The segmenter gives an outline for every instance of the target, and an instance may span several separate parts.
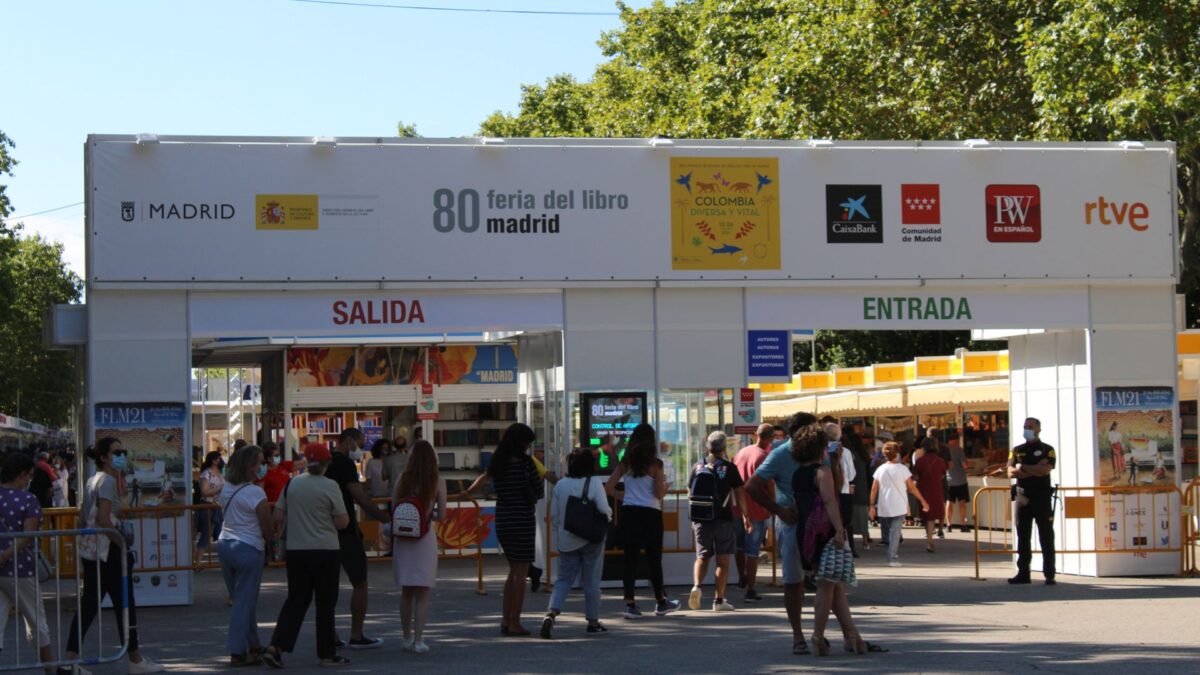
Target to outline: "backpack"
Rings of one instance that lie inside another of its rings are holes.
[[[689,515],[692,522],[711,522],[717,519],[721,509],[727,504],[731,495],[727,493],[724,502],[718,505],[717,501],[721,479],[717,473],[715,464],[702,463],[697,465],[689,487]]]
[[[399,500],[393,511],[392,524],[392,536],[396,538],[420,538],[425,536],[429,530],[430,519],[427,515],[422,500],[415,496],[409,496]]]

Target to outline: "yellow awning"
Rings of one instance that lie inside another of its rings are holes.
[[[839,388],[858,388],[867,387],[872,385],[872,368],[868,367],[860,368],[838,368],[834,370],[835,387]]]
[[[833,388],[834,384],[834,380],[833,373],[828,371],[818,371],[820,372],[800,373],[801,386],[804,391],[829,390]]]
[[[1008,376],[1009,370],[1008,351],[980,352],[970,352],[963,349],[962,358],[963,375],[973,377],[996,375]]]
[[[1179,355],[1196,355],[1200,354],[1200,331],[1186,331],[1177,334],[1177,350]]]
[[[954,356],[932,356],[930,357],[916,357],[916,365],[917,377],[921,379],[945,379],[956,376],[962,375],[963,369],[962,361]]]

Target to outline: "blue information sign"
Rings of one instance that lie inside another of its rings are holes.
[[[792,341],[791,330],[751,330],[746,333],[748,338],[747,363],[748,379],[752,381],[790,382],[792,378]]]

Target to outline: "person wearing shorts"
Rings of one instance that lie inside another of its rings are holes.
[[[969,531],[967,523],[967,510],[970,499],[970,493],[967,474],[968,462],[963,449],[959,443],[957,437],[951,437],[949,441],[949,450],[950,458],[947,469],[947,485],[945,516],[949,530],[953,532],[954,522],[954,504],[958,504],[959,523],[960,529],[964,532]]]
[[[699,610],[701,601],[701,584],[707,573],[709,560],[716,558],[715,580],[716,592],[712,607],[713,611],[730,611],[734,609],[733,605],[727,602],[725,592],[728,578],[729,558],[736,550],[736,534],[733,514],[738,505],[744,503],[743,482],[736,466],[725,458],[726,436],[723,432],[714,431],[707,438],[708,455],[704,464],[699,464],[693,468],[688,484],[691,491],[701,469],[712,472],[717,477],[717,487],[714,518],[710,521],[692,523],[695,539],[697,558],[694,568],[694,584],[689,597],[689,609]]]
[[[800,654],[809,652],[801,626],[801,612],[804,590],[804,576],[796,533],[797,515],[792,494],[792,479],[799,466],[792,453],[791,443],[789,439],[774,449],[746,483],[745,491],[752,500],[778,518],[775,542],[782,561],[782,572],[784,587],[784,602],[793,635],[793,653]],[[796,413],[789,417],[784,425],[789,437],[802,428],[816,423],[817,419],[809,413]]]
[[[737,529],[737,554],[740,559],[739,570],[744,570],[741,585],[745,590],[744,602],[753,603],[762,599],[756,589],[758,558],[771,515],[766,509],[749,499],[745,499],[741,511],[743,527]],[[743,481],[747,483],[770,454],[774,433],[772,425],[762,423],[756,431],[756,443],[743,448],[735,455],[734,462]]]

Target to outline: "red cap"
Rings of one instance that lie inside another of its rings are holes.
[[[306,459],[310,462],[321,462],[330,461],[332,457],[330,450],[323,443],[312,442],[305,445],[303,449],[303,453]]]

